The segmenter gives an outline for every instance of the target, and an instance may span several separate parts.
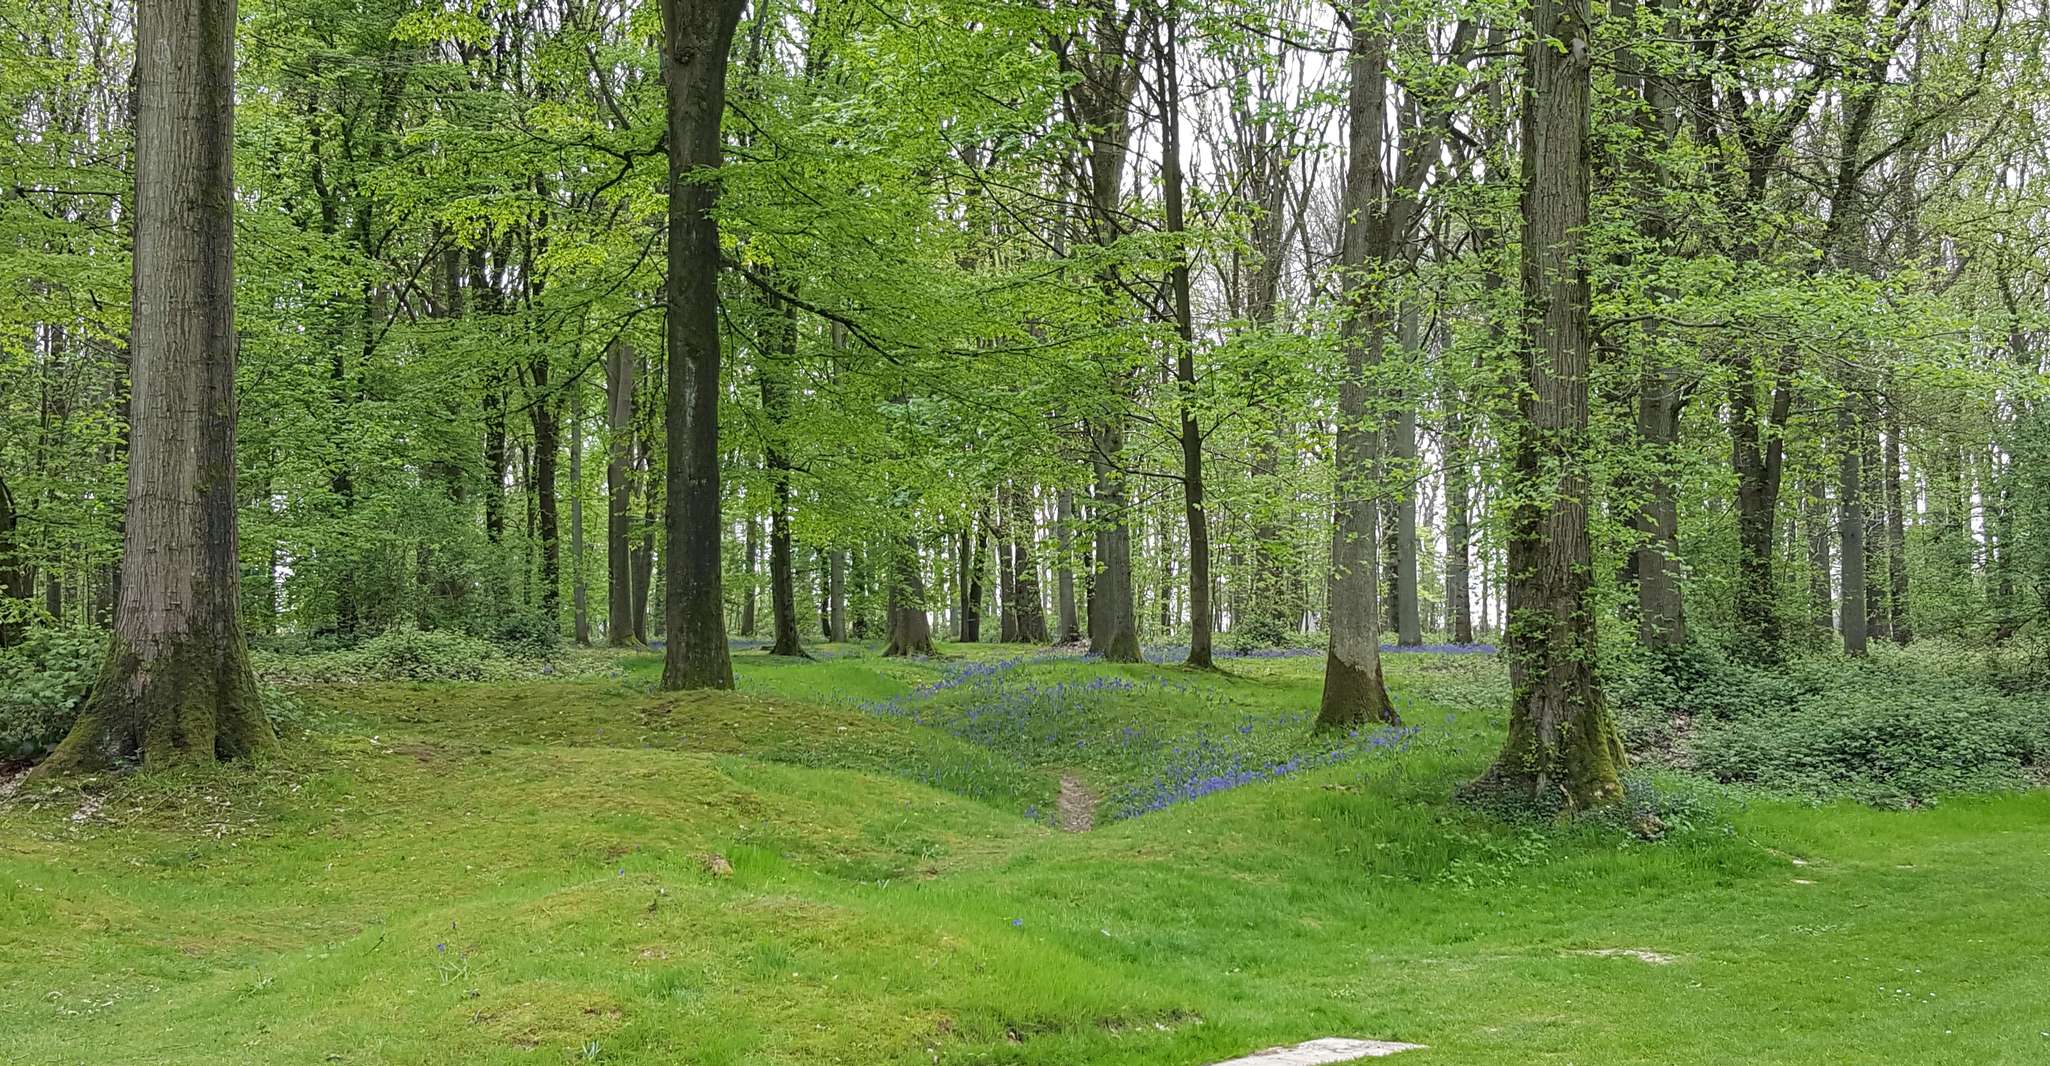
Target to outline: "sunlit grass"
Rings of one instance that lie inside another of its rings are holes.
[[[1912,814],[1804,805],[1662,779],[1677,831],[1653,844],[1608,827],[1498,824],[1448,801],[1498,743],[1493,666],[1430,656],[1391,656],[1391,681],[1418,733],[1403,751],[1260,780],[1071,835],[1026,816],[1065,771],[1087,775],[1107,796],[1160,766],[1086,743],[1129,724],[1166,737],[1228,737],[1262,760],[1316,743],[1295,716],[1315,704],[1317,658],[1233,661],[1216,677],[1169,666],[1046,661],[1006,669],[1039,688],[1114,678],[1072,715],[1082,747],[976,742],[947,727],[972,708],[968,684],[920,700],[937,725],[872,707],[1032,648],[979,648],[931,663],[847,653],[808,664],[737,653],[737,694],[654,694],[659,659],[629,655],[610,680],[337,688],[304,697],[330,709],[273,764],[127,779],[79,793],[17,797],[0,816],[0,1061],[124,1063],[1206,1063],[1272,1044],[1337,1033],[1429,1043],[1414,1063],[2038,1063],[2048,1057],[2050,804],[2042,794],[1955,800]],[[1666,966],[1592,951],[1657,951]]]

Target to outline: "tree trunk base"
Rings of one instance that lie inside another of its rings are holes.
[[[151,770],[177,765],[249,757],[277,750],[277,737],[264,713],[243,638],[238,631],[222,639],[204,639],[190,635],[173,639],[147,661],[120,635],[112,639],[105,664],[78,718],[64,740],[30,775],[30,782],[109,770],[138,761]]]
[[[1512,728],[1503,750],[1489,770],[1465,788],[1465,795],[1482,803],[1511,805],[1553,813],[1569,813],[1607,806],[1623,799],[1621,775],[1626,765],[1625,751],[1606,705],[1598,693],[1583,692],[1576,706],[1539,709],[1512,716]],[[1530,722],[1555,721],[1549,741]]]
[[[929,635],[922,639],[894,637],[881,654],[886,657],[909,657],[914,656],[937,657],[937,652]]]
[[[1141,663],[1145,661],[1142,650],[1135,632],[1128,630],[1113,634],[1100,649],[1092,647],[1091,651],[1099,654],[1103,661],[1122,663]]]
[[[664,669],[660,687],[661,691],[678,691],[700,689],[732,690],[735,686],[730,659],[723,644],[696,650],[677,633],[671,632],[665,651]]]
[[[1348,662],[1334,652],[1328,654],[1321,702],[1315,728],[1321,731],[1347,728],[1368,723],[1400,726],[1402,722],[1387,693],[1384,679],[1378,668],[1367,669]]]

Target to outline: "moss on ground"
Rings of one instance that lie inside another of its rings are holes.
[[[0,814],[0,1057],[10,1062],[232,1063],[1197,1064],[1315,1035],[1346,1034],[1428,1043],[1415,1063],[2036,1063],[2048,1056],[2050,796],[1962,798],[1908,814],[1800,804],[1655,778],[1674,833],[1653,844],[1601,823],[1542,828],[1493,822],[1449,801],[1501,743],[1485,670],[1424,656],[1390,656],[1390,686],[1425,730],[1397,756],[1354,759],[1262,779],[1072,835],[1024,814],[1059,778],[1041,747],[976,745],[944,727],[861,709],[935,683],[963,665],[848,658],[785,665],[736,654],[740,692],[676,697],[649,692],[644,655],[607,681],[360,687],[305,694],[327,712],[265,764],[173,771],[14,797]],[[1176,737],[1228,732],[1263,760],[1294,734],[1235,731],[1314,708],[1316,659],[1233,662],[1217,678],[1161,666],[1036,663],[1040,682],[1114,676],[1142,682],[1076,720],[1121,717]],[[1074,767],[1109,789],[1158,766],[1083,749]],[[1673,961],[1655,965],[1607,949],[1653,951]]]

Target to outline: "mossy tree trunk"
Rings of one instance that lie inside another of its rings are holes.
[[[1524,56],[1528,80],[1522,114],[1523,192],[1521,358],[1523,382],[1510,446],[1515,496],[1509,501],[1507,650],[1512,698],[1506,745],[1479,788],[1548,807],[1578,811],[1619,800],[1624,754],[1596,674],[1596,618],[1591,601],[1592,565],[1588,509],[1592,486],[1588,471],[1589,425],[1590,297],[1584,232],[1589,220],[1592,41],[1580,8],[1563,0],[1534,0]]]
[[[925,597],[925,588],[916,541],[906,537],[896,545],[889,584],[887,611],[888,642],[883,654],[890,657],[935,655]]]
[[[1362,10],[1352,30],[1348,108],[1349,144],[1340,242],[1341,296],[1346,310],[1340,333],[1347,369],[1340,386],[1335,441],[1336,482],[1330,557],[1327,660],[1317,726],[1325,730],[1366,722],[1398,722],[1381,667],[1378,542],[1380,519],[1372,476],[1379,464],[1381,430],[1373,424],[1365,375],[1370,364],[1378,363],[1387,334],[1387,313],[1377,286],[1392,263],[1391,199],[1383,164],[1388,38],[1380,20]]]
[[[663,0],[663,67],[667,104],[668,151],[667,344],[667,450],[664,570],[665,658],[662,689],[732,688],[733,677],[726,637],[721,565],[721,483],[718,416],[721,362],[717,283],[721,261],[716,224],[712,215],[718,187],[707,178],[721,160],[720,132],[730,47],[744,0]]]
[[[235,469],[236,422],[232,146],[235,5],[232,0],[149,0],[137,7],[136,209],[133,253],[132,415],[121,591],[108,658],[71,732],[37,771],[39,778],[93,770],[139,755],[146,766],[252,755],[277,744],[252,675],[241,622]]]

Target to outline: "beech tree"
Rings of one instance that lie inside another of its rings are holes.
[[[732,688],[733,678],[726,634],[722,586],[721,457],[719,449],[720,339],[718,292],[721,258],[717,226],[712,214],[718,191],[713,174],[719,163],[729,49],[745,0],[663,0],[663,67],[667,101],[668,187],[666,446],[668,454],[664,556],[666,641],[662,688]]]
[[[131,401],[128,484],[120,591],[107,661],[71,732],[36,772],[43,777],[100,769],[139,756],[146,766],[247,756],[272,749],[276,742],[251,669],[242,625],[236,472],[237,423],[233,153],[236,8],[233,0],[147,0],[137,6],[137,36]]]
[[[1516,485],[1509,506],[1507,656],[1512,690],[1507,741],[1482,785],[1545,805],[1581,810],[1620,799],[1624,752],[1596,675],[1596,615],[1591,600],[1593,565],[1588,522],[1593,483],[1589,475],[1590,295],[1587,230],[1590,215],[1592,50],[1591,30],[1571,0],[1535,0],[1528,17],[1522,121],[1522,194],[1520,359],[1523,378],[1511,445]]]

